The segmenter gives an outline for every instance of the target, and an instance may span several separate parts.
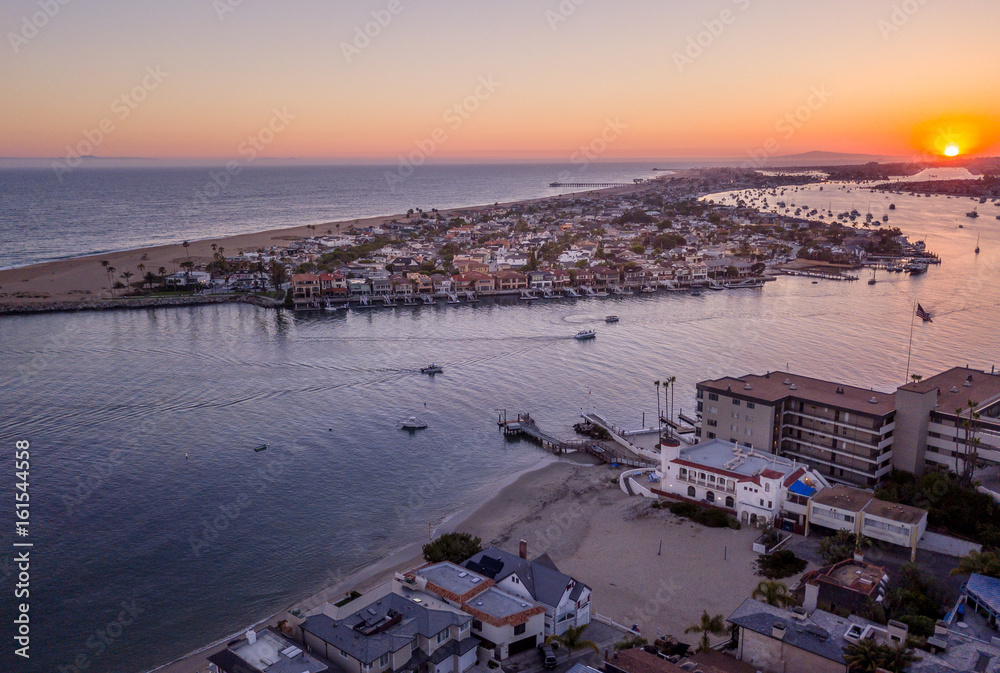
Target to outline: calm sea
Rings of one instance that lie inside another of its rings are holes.
[[[405,308],[339,316],[301,316],[238,305],[124,312],[15,316],[0,318],[0,474],[12,485],[14,440],[31,441],[31,592],[32,660],[14,669],[10,644],[12,600],[0,601],[5,646],[0,651],[0,670],[61,671],[83,656],[89,673],[143,671],[231,633],[409,542],[426,539],[429,526],[483,498],[506,476],[541,459],[542,450],[528,443],[505,444],[495,425],[498,410],[530,411],[545,429],[568,435],[582,408],[596,408],[621,425],[636,426],[656,415],[655,379],[677,376],[676,407],[693,411],[695,382],[709,377],[790,368],[801,373],[889,391],[904,381],[913,302],[918,300],[937,317],[914,327],[911,371],[927,375],[957,364],[990,369],[1000,358],[996,320],[1000,303],[1000,233],[992,204],[976,222],[963,217],[969,201],[894,196],[893,222],[921,234],[945,262],[919,277],[879,273],[877,286],[783,278],[763,289],[591,300]],[[12,498],[0,510],[0,591],[9,596],[17,579],[11,562]],[[870,196],[827,189],[796,194],[796,202],[819,206],[835,199],[865,203]],[[420,415],[430,426],[414,435],[395,429],[409,415]],[[432,379],[416,371],[431,360],[444,364],[445,373]],[[577,342],[570,337],[583,327],[599,330],[594,342]],[[604,325],[604,315],[619,314],[620,324]],[[972,253],[979,236],[982,254]]]
[[[549,187],[550,182],[625,182],[657,175],[652,169],[690,165],[673,163],[593,163],[584,167],[570,164],[485,164],[420,166],[401,181],[397,166],[248,166],[226,180],[218,167],[130,168],[82,168],[59,177],[50,169],[0,169],[0,269],[71,257],[253,232],[262,230],[405,212],[410,208],[439,209],[512,201],[558,194],[569,190]]]

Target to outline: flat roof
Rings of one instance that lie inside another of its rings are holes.
[[[925,393],[937,388],[940,392],[937,399],[937,408],[939,412],[953,415],[956,409],[964,407],[969,399],[979,402],[982,409],[1000,400],[1000,375],[964,367],[956,367],[918,382],[904,385],[899,389],[921,393]]]
[[[802,466],[789,459],[769,453],[757,451],[716,438],[680,450],[677,459],[720,471],[726,472],[736,476],[749,478],[758,475],[778,479],[795,471]],[[774,474],[761,474],[766,472],[771,472]]]
[[[874,498],[865,508],[865,513],[882,518],[909,524],[916,524],[928,515],[927,511],[919,508],[903,504],[890,502]]]
[[[267,673],[324,673],[329,670],[328,665],[308,653],[304,652],[304,648],[269,629],[265,629],[256,633],[255,642],[251,643],[245,638],[239,643],[229,648],[230,652],[254,669]]]
[[[812,573],[808,573],[801,579],[805,583],[816,581],[829,583],[868,596],[874,594],[882,580],[888,576],[884,568],[863,562],[848,559],[839,563],[819,569]]]
[[[728,377],[700,382],[699,387],[738,397],[756,400],[773,405],[786,398],[797,398],[831,407],[835,407],[870,415],[883,416],[895,411],[895,393],[886,393],[870,389],[861,388],[785,372],[769,372],[764,375],[749,374],[738,378]]]
[[[822,490],[812,498],[812,503],[829,506],[848,511],[859,512],[875,497],[873,493],[853,488],[843,485],[838,485]]]
[[[471,593],[479,592],[488,587],[493,585],[493,581],[484,576],[465,568],[449,562],[444,562],[417,569],[413,574],[425,579],[430,583],[453,594],[457,597],[464,597]]]
[[[495,587],[490,587],[467,602],[466,606],[474,610],[495,618],[499,620],[526,612],[531,611],[539,613],[545,611],[545,607],[535,601],[514,596]]]

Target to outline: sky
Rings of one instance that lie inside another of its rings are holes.
[[[1000,154],[1000,4],[992,0],[616,0],[41,0],[5,0],[0,7],[0,84],[0,157],[70,157],[75,156],[245,159],[249,157],[354,160],[387,158],[539,160],[777,156],[817,150],[899,156],[940,155],[951,144],[964,154]]]

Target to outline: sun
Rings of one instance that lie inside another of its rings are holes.
[[[949,143],[946,147],[944,151],[945,156],[952,157],[958,156],[960,153],[960,149],[958,145],[953,143]]]

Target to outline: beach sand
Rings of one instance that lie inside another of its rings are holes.
[[[593,611],[626,626],[636,624],[650,641],[660,634],[670,634],[693,644],[698,636],[683,634],[686,628],[698,622],[703,610],[726,617],[748,597],[761,578],[754,574],[752,542],[760,533],[756,530],[709,529],[651,507],[652,501],[626,495],[617,486],[618,469],[565,459],[541,461],[541,467],[523,474],[470,514],[457,516],[437,531],[459,530],[480,536],[486,545],[496,545],[516,554],[520,539],[527,541],[530,558],[547,552],[560,569],[593,588]],[[363,593],[392,577],[392,573],[405,571],[421,565],[420,544],[414,544],[294,606],[306,610],[327,600],[337,601],[352,589]],[[157,670],[161,673],[193,673],[207,670],[207,656],[221,647],[213,647],[198,652]],[[260,624],[277,624],[280,614]],[[785,581],[791,587],[794,578]]]
[[[0,271],[0,305],[16,306],[111,299],[107,275],[100,261],[105,260],[117,270],[116,276],[127,270],[133,273],[131,281],[135,285],[146,271],[158,274],[161,267],[171,274],[181,270],[180,263],[189,259],[199,265],[211,262],[213,255],[212,244],[224,248],[226,256],[234,256],[240,252],[286,246],[290,241],[334,233],[346,232],[355,227],[377,226],[393,220],[405,221],[405,214],[399,214],[342,221],[272,230],[227,237],[190,241],[188,248],[175,244],[79,257]],[[641,185],[596,190],[502,204],[506,206],[627,193],[649,187]],[[444,217],[451,217],[488,206],[484,205],[440,211]],[[694,171],[680,171],[657,179],[674,179],[685,176]],[[137,269],[140,263],[145,267],[142,273]]]

